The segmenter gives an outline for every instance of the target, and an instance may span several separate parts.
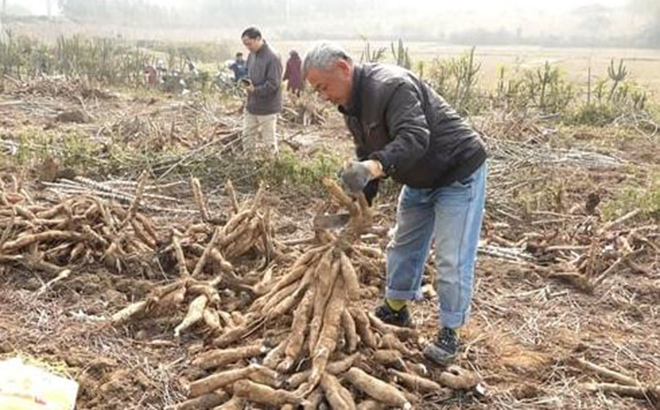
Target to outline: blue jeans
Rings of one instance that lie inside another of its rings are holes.
[[[399,197],[396,226],[393,238],[388,246],[387,259],[387,283],[386,298],[393,300],[412,300],[421,298],[421,286],[424,267],[433,239],[435,244],[435,252],[439,301],[438,305],[440,326],[455,328],[464,325],[469,315],[474,283],[474,268],[485,202],[487,164],[485,163],[468,177],[444,187],[432,189],[416,189],[404,186]]]

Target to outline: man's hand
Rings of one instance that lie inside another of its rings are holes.
[[[250,79],[246,78],[242,78],[240,81],[241,86],[249,93],[251,93],[253,92],[255,88]]]
[[[359,193],[364,189],[368,182],[383,175],[382,165],[377,160],[368,160],[364,161],[352,161],[342,170],[341,177],[344,184],[352,193]]]

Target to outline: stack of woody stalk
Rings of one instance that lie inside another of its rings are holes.
[[[173,230],[171,244],[161,252],[168,253],[173,250],[176,260],[179,278],[175,282],[155,288],[144,300],[132,304],[113,315],[110,320],[114,325],[120,325],[132,320],[148,317],[156,317],[180,311],[182,306],[187,306],[187,314],[173,331],[177,337],[185,330],[199,323],[204,325],[210,333],[220,333],[224,330],[236,327],[244,320],[239,312],[230,313],[222,310],[219,287],[227,287],[227,282],[234,283],[243,279],[236,276],[231,262],[253,248],[258,248],[263,253],[273,252],[271,243],[268,239],[270,235],[268,218],[269,212],[261,213],[260,209],[264,191],[261,187],[252,200],[240,205],[230,182],[228,184],[229,195],[232,200],[233,214],[223,227],[212,222],[218,219],[211,216],[208,210],[198,181],[193,179],[192,183],[195,200],[203,220],[201,224],[193,224],[183,233]],[[246,284],[244,288],[254,290]]]

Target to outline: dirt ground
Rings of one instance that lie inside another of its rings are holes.
[[[484,398],[462,391],[439,400],[429,397],[420,408],[453,409],[652,409],[651,398],[632,398],[584,390],[585,382],[612,381],[574,365],[577,357],[630,376],[647,385],[660,386],[660,237],[656,219],[644,215],[610,228],[602,238],[593,233],[605,227],[604,207],[626,185],[658,170],[657,138],[633,133],[626,138],[617,138],[617,130],[548,129],[543,123],[526,129],[522,121],[510,120],[507,136],[525,145],[504,145],[499,123],[493,116],[474,120],[491,135],[487,140],[491,151],[488,204],[476,274],[472,321],[461,332],[464,345],[458,364],[479,374],[488,393]],[[103,264],[72,266],[73,275],[40,295],[36,292],[53,276],[7,264],[0,266],[0,357],[25,356],[62,370],[80,383],[77,409],[162,409],[185,400],[183,378],[190,377],[192,357],[204,340],[204,334],[192,331],[176,339],[171,331],[176,322],[172,318],[112,327],[103,320],[132,302],[142,299],[155,285],[166,282],[168,277],[141,271],[110,272]],[[194,97],[187,98],[118,91],[82,100],[46,91],[13,91],[0,94],[0,135],[5,142],[34,138],[35,149],[60,135],[80,134],[93,144],[111,149],[123,134],[123,146],[141,151],[172,143],[184,151],[205,143],[213,127],[202,128],[201,136],[196,136],[193,118],[213,112],[226,129],[240,125],[239,103],[220,101],[201,107]],[[314,205],[322,200],[280,186],[268,191],[266,203],[274,209],[274,232],[279,240],[289,241],[310,236]],[[282,137],[298,148],[297,156],[324,148],[350,156],[351,147],[338,115],[330,112],[327,126],[304,127],[282,122]],[[18,174],[31,194],[38,199],[46,171],[42,162],[5,154],[0,170],[6,178]],[[435,336],[437,315],[433,286],[425,288],[425,298],[412,306],[415,321],[420,330],[419,346]],[[617,259],[621,237],[628,237],[632,229],[646,226],[643,240],[634,241],[635,264],[620,263],[608,271]],[[582,287],[556,267],[591,250],[595,251],[582,273],[588,285]],[[377,202],[378,226],[392,228],[394,220],[396,187],[391,187]],[[229,208],[228,201],[217,188],[221,181],[206,184],[209,202],[221,210]],[[372,309],[381,300],[380,289],[368,288],[363,304]],[[581,150],[579,155],[550,161],[549,157],[568,148]],[[83,111],[80,121],[59,117],[64,112]],[[388,238],[382,235],[371,243],[384,251]],[[90,165],[109,160],[100,157],[77,159]],[[70,143],[68,154],[91,152]],[[530,145],[539,152],[540,162],[526,150]],[[254,193],[248,186],[238,190],[247,198]],[[184,178],[173,173],[162,181],[169,182]],[[168,218],[167,213],[151,212],[153,218]],[[89,174],[92,179],[104,179],[111,175]],[[588,152],[599,152],[605,157],[587,157]],[[593,210],[585,204],[597,196]],[[291,250],[304,250],[306,245],[292,245]],[[511,250],[509,257],[501,256],[502,248]],[[385,272],[381,276],[374,281],[382,287]],[[118,130],[133,124],[131,132]],[[66,170],[58,168],[54,180]],[[104,131],[113,127],[112,137]],[[566,250],[549,248],[576,247]]]

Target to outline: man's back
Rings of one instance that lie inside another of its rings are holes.
[[[376,64],[366,64],[355,68],[355,107],[345,116],[347,125],[355,139],[359,158],[373,154],[385,167],[394,166],[389,172],[396,180],[416,188],[429,188],[447,185],[473,172],[484,160],[486,155],[483,143],[476,132],[429,86],[408,70],[395,66]]]

